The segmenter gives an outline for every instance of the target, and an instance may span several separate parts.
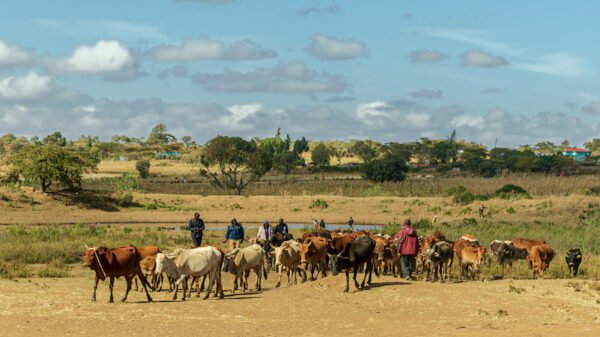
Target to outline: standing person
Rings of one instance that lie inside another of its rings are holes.
[[[319,223],[319,228],[321,229],[325,229],[326,227],[326,225],[323,219],[321,219]]]
[[[348,225],[351,231],[354,231],[353,224],[354,224],[354,220],[353,219],[351,215],[348,221]]]
[[[398,253],[401,257],[401,268],[402,274],[407,280],[411,279],[412,275],[416,268],[416,257],[418,250],[418,239],[416,230],[411,225],[411,220],[406,219],[401,230],[396,236],[398,239]]]
[[[313,231],[317,231],[318,227],[318,223],[317,219],[313,219]]]
[[[240,248],[240,246],[244,239],[244,229],[242,225],[234,218],[233,218],[227,228],[225,239],[223,242],[229,241],[230,251],[236,248]]]
[[[271,239],[273,233],[270,225],[268,221],[264,221],[262,227],[261,225],[258,229],[256,240],[258,244],[262,245]]]
[[[274,233],[279,233],[288,234],[289,232],[288,225],[285,223],[283,218],[281,218],[280,217],[279,222],[275,228]]]
[[[484,216],[484,212],[485,208],[483,204],[481,204],[479,208],[479,214],[480,218],[483,218]]]
[[[205,228],[205,225],[203,220],[198,212],[195,212],[193,218],[189,220],[187,228],[191,233],[192,240],[194,247],[199,247],[202,243],[203,232]]]

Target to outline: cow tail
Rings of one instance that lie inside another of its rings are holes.
[[[264,279],[267,280],[268,276],[268,264],[265,264],[263,261],[263,269],[262,267],[263,271]]]

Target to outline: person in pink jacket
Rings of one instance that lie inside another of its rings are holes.
[[[412,277],[412,273],[416,270],[416,257],[418,253],[418,236],[415,228],[411,227],[411,220],[406,219],[401,230],[396,236],[398,239],[397,251],[401,258],[401,266],[402,276],[408,280]]]

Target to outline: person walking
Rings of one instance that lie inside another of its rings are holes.
[[[229,241],[229,247],[231,251],[236,248],[240,248],[240,246],[244,239],[244,229],[242,225],[234,218],[233,218],[227,228],[224,243]]]
[[[283,218],[280,218],[278,223],[274,230],[274,233],[279,233],[288,234],[289,232],[288,225],[285,223]]]
[[[316,231],[318,230],[318,223],[317,219],[313,219],[313,231],[317,232]]]
[[[348,225],[351,231],[354,231],[353,224],[354,224],[354,220],[353,219],[351,215],[348,221]]]
[[[478,210],[479,212],[480,219],[481,218],[485,217],[484,216],[484,214],[485,208],[483,204],[481,204]]]
[[[263,225],[259,227],[257,233],[256,242],[261,245],[264,245],[264,243],[270,240],[272,236],[273,233],[270,225],[268,221],[264,220]]]
[[[401,257],[401,266],[402,276],[409,280],[411,279],[413,273],[416,269],[416,257],[418,250],[418,239],[416,229],[411,226],[411,220],[406,219],[401,230],[396,236],[398,239],[397,249],[398,253]]]
[[[189,220],[187,228],[191,233],[191,236],[194,247],[198,247],[202,245],[203,232],[205,228],[205,225],[203,220],[198,212],[195,212],[193,218]]]
[[[323,219],[321,219],[319,223],[319,228],[321,229],[325,229],[326,227],[326,225]]]

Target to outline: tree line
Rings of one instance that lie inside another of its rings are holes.
[[[442,173],[457,171],[487,177],[503,173],[516,172],[554,174],[569,174],[595,171],[597,167],[597,157],[591,157],[581,162],[562,155],[561,151],[571,145],[565,140],[559,146],[547,141],[513,148],[497,148],[489,149],[481,144],[458,139],[455,132],[444,139],[432,139],[424,138],[411,142],[394,142],[382,143],[371,140],[361,140],[346,142],[332,141],[310,142],[304,137],[292,141],[289,135],[283,136],[279,128],[273,137],[246,140],[240,137],[218,136],[203,144],[198,144],[189,136],[182,137],[180,141],[168,132],[167,125],[159,124],[152,129],[147,137],[138,138],[121,135],[114,135],[109,142],[93,136],[83,136],[75,140],[68,140],[58,131],[43,138],[33,137],[29,139],[8,134],[0,136],[0,157],[7,168],[3,181],[27,183],[45,191],[52,185],[58,183],[69,188],[79,188],[83,173],[94,171],[100,160],[122,158],[137,159],[136,168],[142,178],[146,178],[150,171],[150,160],[160,151],[175,151],[182,154],[181,160],[198,165],[200,174],[229,193],[240,194],[250,183],[255,182],[271,170],[286,175],[299,168],[321,171],[351,168],[360,171],[366,179],[379,182],[404,180],[409,171],[424,171]],[[592,151],[600,151],[600,139],[594,139],[584,145]],[[344,159],[349,165],[342,165]],[[335,158],[337,165],[331,164]]]

